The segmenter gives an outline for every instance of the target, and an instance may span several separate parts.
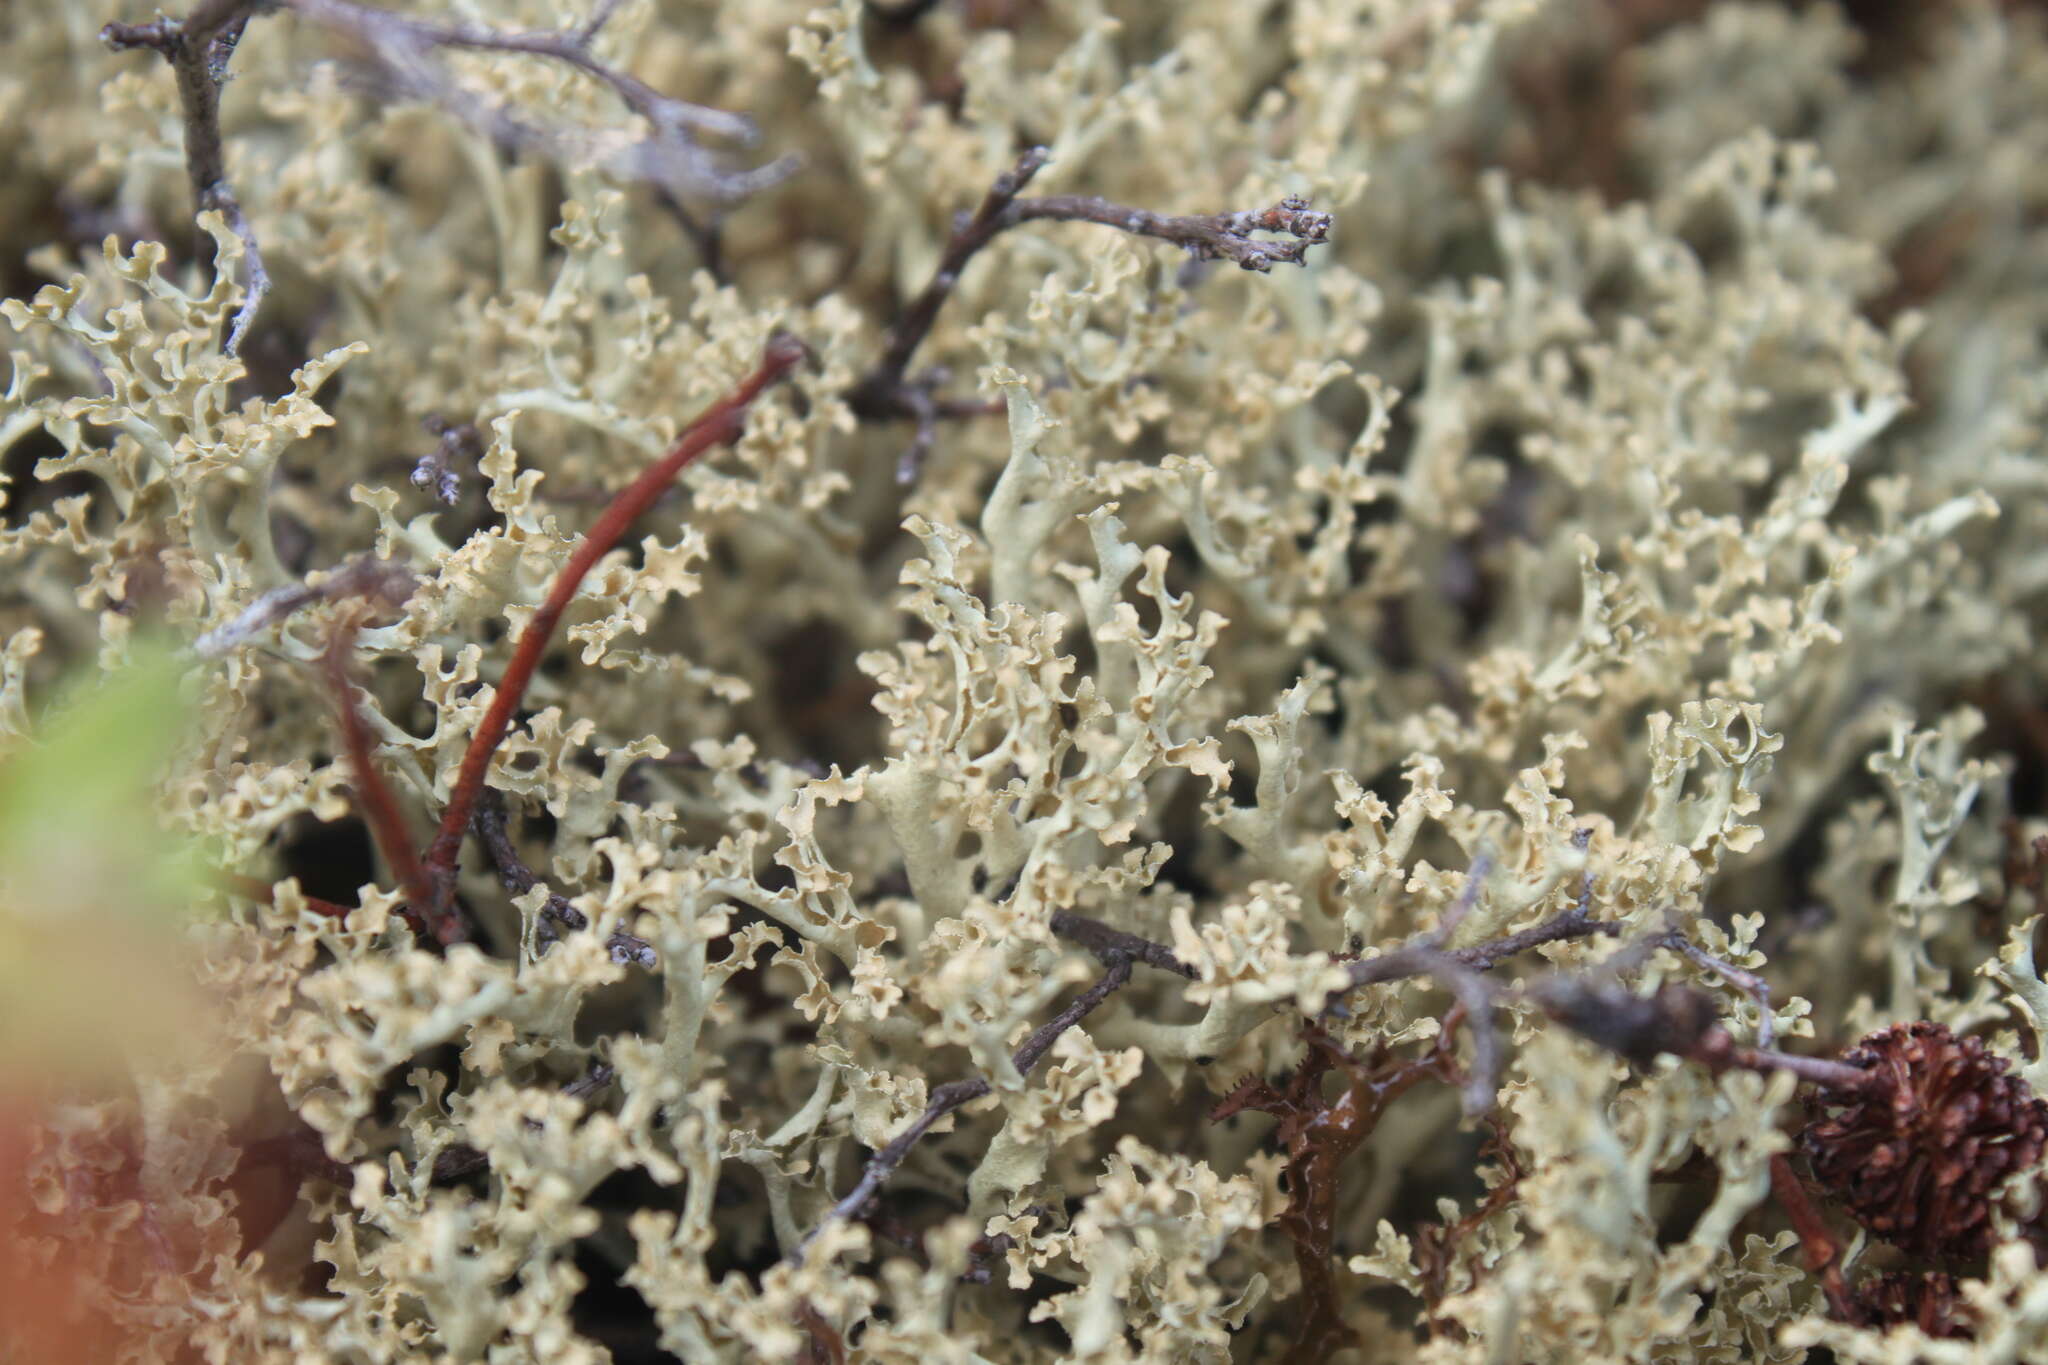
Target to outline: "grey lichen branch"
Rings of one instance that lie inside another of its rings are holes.
[[[182,20],[163,17],[146,24],[109,23],[101,31],[101,40],[116,52],[144,47],[159,53],[173,68],[183,116],[186,164],[197,214],[218,210],[243,245],[246,275],[244,296],[222,347],[224,355],[236,356],[271,284],[258,242],[228,177],[220,123],[220,91],[228,76],[228,64],[250,16],[270,7],[271,0],[206,0]]]
[[[904,465],[913,475],[931,443],[938,417],[1003,410],[982,404],[965,407],[932,396],[938,374],[909,378],[909,366],[973,257],[1001,232],[1030,221],[1088,222],[1179,245],[1196,261],[1228,260],[1249,271],[1268,272],[1275,263],[1305,264],[1308,248],[1328,242],[1333,216],[1310,209],[1304,198],[1289,196],[1267,209],[1200,215],[1165,215],[1092,196],[1019,197],[1048,160],[1048,149],[1034,146],[997,178],[974,213],[957,221],[930,281],[892,325],[880,359],[846,396],[856,416],[866,420],[911,420],[918,431]]]
[[[992,1092],[993,1087],[985,1077],[975,1077],[942,1085],[933,1091],[927,1107],[908,1127],[869,1160],[858,1183],[785,1256],[791,1262],[800,1260],[804,1251],[828,1224],[856,1217],[905,1160],[918,1141],[942,1118],[959,1108]],[[1062,1034],[1082,1020],[1130,980],[1132,957],[1111,947],[1100,954],[1108,964],[1105,974],[1053,1018],[1035,1030],[1012,1055],[1012,1063],[1020,1075],[1029,1075]]]

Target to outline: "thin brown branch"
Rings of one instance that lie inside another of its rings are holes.
[[[1810,1201],[1804,1188],[1785,1155],[1781,1153],[1770,1157],[1771,1186],[1774,1196],[1789,1218],[1798,1236],[1810,1272],[1819,1277],[1832,1314],[1840,1321],[1855,1324],[1859,1319],[1853,1308],[1842,1274],[1840,1249]]]
[[[926,1110],[868,1162],[859,1181],[786,1256],[796,1261],[826,1225],[857,1216],[906,1159],[912,1149],[937,1122],[960,1107],[992,1092],[993,1087],[986,1078],[975,1077],[943,1085],[932,1091]],[[1014,1053],[1011,1061],[1019,1074],[1028,1075],[1062,1034],[1078,1023],[1130,980],[1132,958],[1109,950],[1105,974],[1052,1019],[1036,1029]]]
[[[696,138],[706,134],[749,146],[758,141],[758,129],[747,116],[691,103],[664,94],[595,56],[591,44],[616,5],[603,3],[583,25],[539,31],[505,31],[463,21],[437,21],[396,13],[352,0],[278,0],[298,14],[355,39],[396,94],[438,104],[506,146],[566,162],[594,160],[629,178],[647,181],[676,195],[732,204],[792,175],[800,163],[792,156],[743,172],[728,171]],[[442,67],[438,54],[448,49],[528,56],[562,63],[607,86],[628,110],[644,119],[648,133],[630,144],[605,148],[587,134],[535,123],[468,90]]]
[[[1456,1223],[1423,1223],[1413,1236],[1415,1261],[1421,1276],[1425,1329],[1431,1339],[1447,1330],[1463,1340],[1465,1331],[1453,1320],[1442,1319],[1441,1306],[1449,1291],[1449,1279],[1457,1249],[1476,1230],[1515,1199],[1525,1174],[1505,1125],[1497,1116],[1485,1119],[1490,1135],[1481,1148],[1481,1157],[1494,1156],[1501,1162],[1502,1176],[1479,1205]]]
[[[426,857],[426,873],[433,884],[436,910],[452,901],[455,864],[487,771],[561,617],[586,576],[683,469],[710,449],[737,439],[744,429],[746,411],[765,389],[783,377],[807,352],[800,341],[780,332],[769,340],[760,365],[725,397],[692,421],[672,448],[617,495],[601,513],[558,574],[547,597],[531,616],[467,749],[439,829]]]
[[[1107,965],[1116,956],[1174,973],[1190,980],[1199,979],[1199,973],[1195,968],[1181,961],[1164,945],[1111,927],[1097,920],[1065,910],[1058,910],[1049,922],[1053,933],[1087,949]]]
[[[410,572],[393,562],[366,555],[352,559],[328,573],[316,586],[303,583],[287,585],[264,593],[230,621],[202,634],[193,644],[200,657],[218,657],[243,644],[272,625],[286,619],[309,604],[351,597],[377,597],[396,604],[409,594],[414,581]]]
[[[1248,1077],[1208,1112],[1211,1121],[1221,1121],[1250,1108],[1280,1119],[1274,1138],[1287,1149],[1286,1184],[1289,1205],[1275,1222],[1292,1244],[1303,1290],[1290,1360],[1324,1360],[1358,1339],[1344,1319],[1342,1299],[1331,1271],[1343,1175],[1349,1158],[1373,1133],[1390,1103],[1427,1075],[1445,1076],[1449,1063],[1443,1040],[1424,1058],[1395,1062],[1380,1055],[1370,1067],[1351,1055],[1311,1019],[1301,1025],[1307,1052],[1284,1084],[1277,1086],[1256,1075]],[[1349,1081],[1334,1099],[1326,1097],[1324,1081],[1333,1064],[1343,1070]]]
[[[523,895],[539,883],[539,879],[519,855],[511,838],[503,795],[487,785],[480,792],[471,825],[506,890],[514,896]],[[566,898],[550,890],[542,909],[540,936],[544,944],[554,942],[560,932],[587,929],[589,919]],[[607,938],[607,947],[614,963],[654,968],[659,964],[652,944],[637,936],[617,930]]]
[[[1769,1049],[1775,1038],[1774,1014],[1772,1009],[1768,984],[1763,977],[1707,952],[1679,930],[1674,929],[1666,939],[1669,946],[1699,966],[1720,976],[1732,986],[1746,994],[1755,1002],[1759,1010],[1757,1042],[1759,1048]]]
[[[223,873],[218,876],[223,889],[232,894],[267,905],[275,904],[276,896],[274,885],[261,879],[240,874]],[[305,894],[302,890],[301,897],[307,908],[324,917],[343,921],[356,908]],[[402,907],[399,914],[419,932],[419,924],[409,907]]]
[[[229,179],[220,125],[220,90],[226,79],[228,63],[250,16],[269,8],[272,0],[204,0],[183,21],[164,17],[146,24],[110,23],[101,30],[101,39],[115,52],[146,47],[159,53],[172,67],[182,110],[186,163],[196,214],[218,210],[244,247],[245,293],[222,347],[225,355],[237,355],[270,284],[260,247]]]
[[[1179,245],[1195,260],[1230,260],[1246,270],[1265,272],[1277,263],[1304,264],[1308,248],[1326,242],[1333,219],[1292,195],[1269,209],[1206,215],[1168,216],[1090,196],[1018,197],[1048,160],[1046,148],[1031,148],[994,181],[979,207],[956,224],[930,281],[892,324],[879,361],[846,395],[855,415],[865,420],[909,420],[918,431],[899,471],[914,477],[930,447],[936,417],[953,414],[931,392],[939,381],[931,376],[909,378],[909,363],[929,335],[967,265],[995,236],[1022,223],[1036,221],[1088,222]],[[1274,233],[1289,240],[1255,237],[1255,233]]]

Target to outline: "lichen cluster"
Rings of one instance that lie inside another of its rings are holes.
[[[407,38],[341,0],[258,4],[219,55],[227,194],[196,195],[179,69],[100,30],[159,18],[146,3],[30,0],[0,18],[0,995],[0,1161],[0,1276],[39,1304],[0,1328],[0,1361],[1428,1361],[2006,1361],[2048,1359],[2040,1116],[2048,1087],[2048,993],[2035,952],[2048,894],[2048,665],[2035,634],[2048,590],[2048,37],[2036,9],[1984,0],[1851,7],[1699,0],[421,0],[409,17],[576,41],[587,62]],[[577,584],[437,882],[433,830],[529,625],[607,503],[711,413],[729,429]],[[86,804],[117,757],[74,739],[100,695],[161,709],[142,793]],[[1886,1027],[1938,1045],[1946,1071],[1862,1082]],[[1828,1166],[1811,1114],[1908,1163],[1898,1180]],[[1953,1166],[1985,1184],[1930,1215],[1915,1181]],[[1907,1122],[1989,1146],[1943,1166]]]

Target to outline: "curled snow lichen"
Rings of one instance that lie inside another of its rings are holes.
[[[2017,7],[1574,0],[720,0],[194,0],[178,14],[107,0],[0,17],[0,833],[0,1018],[0,1276],[34,1302],[0,1357],[161,1360],[828,1361],[1543,1360],[2035,1360],[2048,1351],[2037,1264],[2043,1181],[2032,1095],[2048,1086],[2048,867],[2043,271],[2048,35]],[[1864,1037],[1944,1039],[1933,1093],[1865,1067]],[[1966,1162],[1876,1130],[1916,1099],[1983,1143]],[[170,641],[165,685],[116,726],[91,706]],[[1982,1175],[1936,1209],[1911,1178],[1959,1162]],[[1892,1144],[1906,1176],[1857,1180],[1857,1153]]]

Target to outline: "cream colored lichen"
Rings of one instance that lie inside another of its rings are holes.
[[[38,1249],[67,1224],[102,1273],[147,1212],[178,1254],[117,1310],[214,1360],[601,1361],[592,1279],[651,1344],[691,1363],[790,1358],[836,1336],[855,1360],[920,1362],[1282,1359],[1301,1294],[1273,1125],[1204,1115],[1247,1072],[1282,1082],[1313,1016],[1357,1054],[1476,1056],[1427,978],[1345,991],[1347,963],[1424,941],[1460,951],[1586,903],[1617,935],[1544,946],[1493,975],[1609,973],[1710,991],[1738,1043],[1758,1041],[1762,1003],[1646,936],[1673,931],[1768,982],[1778,1045],[1811,1051],[1909,1017],[1970,1029],[2048,1089],[2037,906],[2007,857],[2036,836],[2048,497],[2048,353],[2039,308],[2048,37],[1989,0],[1931,8],[1912,55],[1873,51],[1839,9],[1730,1],[1648,31],[1600,0],[1063,0],[942,3],[898,33],[857,0],[618,4],[592,52],[660,89],[755,117],[762,137],[735,165],[802,154],[803,172],[740,204],[683,206],[722,219],[722,272],[618,156],[642,131],[603,87],[565,64],[470,52],[448,61],[464,92],[555,130],[575,155],[516,157],[451,106],[381,96],[320,24],[258,15],[234,52],[223,114],[230,172],[277,282],[241,359],[222,353],[244,247],[217,214],[192,219],[175,87],[152,53],[109,53],[95,32],[152,7],[116,0],[0,13],[0,242],[23,273],[0,309],[0,754],[35,745],[64,675],[116,665],[154,627],[187,641],[197,723],[156,804],[270,897],[215,896],[189,931],[243,1058],[179,1063],[59,1108],[31,1166]],[[1664,1061],[1642,1074],[1571,1038],[1510,989],[1493,1019],[1509,1054],[1496,1103],[1520,1183],[1426,1276],[1417,1208],[1456,1224],[1480,1199],[1453,1089],[1429,1080],[1392,1105],[1346,1168],[1333,1266],[1362,1361],[1613,1360],[2032,1360],[2047,1347],[2032,1261],[2011,1241],[1964,1285],[1981,1337],[1964,1345],[1835,1325],[1766,1191],[1796,1114],[1788,1082]],[[602,504],[753,365],[777,328],[814,354],[586,577],[488,775],[537,886],[515,898],[473,850],[456,879],[477,943],[434,953],[405,927],[393,868],[306,851],[361,811],[319,663],[348,615],[363,612],[346,665],[400,814],[424,837],[525,625]],[[1001,233],[962,270],[909,376],[984,414],[944,419],[911,488],[896,483],[912,424],[858,419],[852,394],[953,229],[1027,145],[1050,152],[1030,194],[1093,194],[1168,214],[1262,208],[1297,192],[1337,218],[1305,268],[1255,276],[1095,224],[1032,222]],[[254,1255],[234,1237],[233,1145],[309,1129],[329,1161]],[[1108,967],[1053,926],[1065,913],[1164,945],[1192,976],[1146,965],[1024,1075],[1016,1049]],[[413,577],[403,603],[315,602],[258,630],[207,636],[368,552]],[[833,1207],[944,1085],[977,1075],[991,1091],[934,1125],[860,1219]],[[410,484],[430,414],[478,430],[452,507]],[[1588,127],[1547,122],[1566,72],[1614,73],[1637,103]],[[473,0],[414,9],[536,29],[588,18],[573,0]],[[1597,161],[1596,130],[1627,152],[1596,194],[1560,183],[1549,139]],[[134,1134],[146,1199],[104,1184]],[[2006,1233],[2040,1196],[2033,1172],[2002,1197]],[[591,921],[557,933],[550,895]]]

